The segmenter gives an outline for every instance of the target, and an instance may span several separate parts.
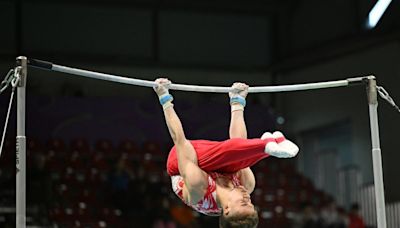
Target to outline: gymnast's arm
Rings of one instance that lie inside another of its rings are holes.
[[[183,189],[183,196],[187,202],[194,204],[199,202],[203,197],[206,192],[208,185],[208,175],[198,167],[197,154],[189,140],[186,139],[181,122],[173,107],[172,100],[172,96],[170,96],[166,87],[171,82],[166,79],[157,79],[156,81],[157,85],[155,90],[159,97],[162,104],[163,102],[163,97],[170,97],[170,100],[164,100],[166,101],[163,105],[165,119],[171,137],[174,143],[175,144],[178,162],[178,166],[180,174],[183,178],[185,185]]]
[[[239,95],[244,98],[246,98],[248,91],[248,85],[241,83],[234,83],[232,86],[234,92],[229,93],[231,100],[231,118],[229,132],[230,138],[240,138],[247,139],[247,131],[245,122],[244,117],[244,107],[243,103],[235,102],[235,99],[232,100],[232,98]],[[245,188],[251,193],[252,193],[255,187],[255,178],[253,173],[249,167],[246,168],[239,171],[240,179],[241,183],[243,183]]]

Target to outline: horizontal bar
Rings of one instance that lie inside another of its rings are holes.
[[[53,63],[45,61],[34,59],[28,59],[28,64],[29,66],[33,66],[39,68],[48,70],[52,70],[51,69],[53,65]]]
[[[109,74],[96,72],[59,65],[44,61],[36,60],[30,62],[30,66],[49,70],[49,64],[51,64],[51,70],[53,71],[81,76],[91,78],[132,85],[147,87],[153,87],[156,82],[145,80],[125,77]],[[308,90],[329,88],[349,86],[351,84],[355,84],[363,82],[368,78],[374,76],[369,76],[365,77],[358,77],[342,80],[323,82],[299,84],[290,85],[268,86],[255,86],[249,88],[249,93],[283,92],[294,91]],[[169,87],[171,89],[176,90],[198,92],[203,92],[226,93],[231,91],[231,87],[205,86],[196,85],[176,84],[172,83]],[[42,63],[40,64],[34,64],[36,63]]]

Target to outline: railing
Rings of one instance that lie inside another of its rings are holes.
[[[377,219],[375,201],[374,185],[369,185],[362,188],[361,189],[359,197],[359,201],[361,206],[361,214],[365,222],[368,227],[377,227]],[[400,228],[400,202],[396,202],[394,203],[390,203],[386,204],[386,210],[387,228]]]

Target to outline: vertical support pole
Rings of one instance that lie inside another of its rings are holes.
[[[384,188],[383,173],[381,152],[379,135],[378,116],[377,109],[378,105],[377,94],[376,81],[375,77],[369,77],[367,83],[367,91],[369,107],[371,136],[372,144],[373,173],[374,173],[375,196],[376,200],[377,226],[379,228],[386,228],[386,220],[385,205]]]
[[[21,56],[17,58],[17,69],[19,73],[20,78],[17,89],[17,125],[16,148],[16,228],[26,228],[26,146],[25,123],[26,99],[25,100],[26,89],[27,67],[27,57]]]

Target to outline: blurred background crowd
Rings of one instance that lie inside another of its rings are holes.
[[[126,140],[115,146],[108,140],[99,140],[92,150],[85,139],[77,139],[69,143],[54,139],[45,143],[29,139],[28,148],[27,202],[28,224],[32,227],[142,227],[165,228],[192,227],[218,227],[218,218],[201,215],[184,205],[174,194],[170,187],[170,180],[165,171],[165,156],[169,147],[152,141],[139,145],[132,141]],[[337,206],[332,197],[315,188],[308,179],[295,171],[291,161],[269,158],[253,168],[259,181],[252,197],[260,213],[260,227],[327,228],[361,228],[365,226],[357,204],[353,204],[349,210]],[[15,172],[12,165],[13,153],[13,140],[7,140],[1,164],[1,196],[3,208],[13,208],[15,204]],[[0,223],[4,227],[15,227],[14,210],[9,213],[2,213]]]

